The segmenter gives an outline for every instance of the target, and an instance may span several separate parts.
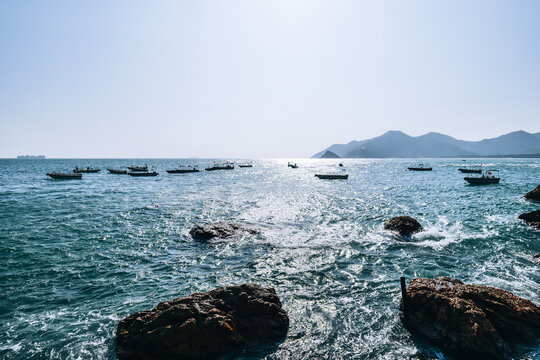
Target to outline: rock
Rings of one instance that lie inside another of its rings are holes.
[[[235,223],[216,223],[214,224],[197,226],[189,231],[193,239],[200,240],[208,240],[215,237],[222,238],[226,238],[232,236],[241,231],[247,232],[251,234],[256,234],[260,232],[256,229],[246,225]]]
[[[540,253],[538,253],[533,256],[533,261],[536,265],[540,265]]]
[[[289,320],[274,289],[254,284],[245,284],[220,288],[204,293],[195,293],[189,296],[158,304],[154,309],[138,312],[127,317],[118,324],[115,342],[115,350],[119,360],[130,359],[211,359],[216,358],[240,346],[255,342],[275,341],[284,337],[288,331]]]
[[[397,231],[400,235],[405,236],[411,235],[413,233],[423,230],[423,228],[418,221],[411,217],[407,216],[398,216],[387,220],[384,224],[384,229],[388,230]]]
[[[533,200],[540,201],[540,185],[538,185],[535,189],[527,193],[524,197],[528,199]]]
[[[523,220],[529,224],[530,225],[538,229],[540,229],[540,209],[538,210],[527,213],[522,214],[518,216],[518,218]]]
[[[419,278],[412,280],[407,289],[407,298],[408,318],[401,314],[404,325],[410,330],[420,334],[458,358],[469,359],[507,359],[515,342],[534,343],[540,335],[540,307],[507,291],[487,286],[465,284],[458,280],[446,277],[440,277],[435,279]]]

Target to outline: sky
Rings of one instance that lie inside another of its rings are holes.
[[[399,130],[414,136],[434,131],[470,141],[491,138],[516,130],[540,132],[540,0],[476,1],[397,1],[293,0],[198,1],[164,0],[22,1],[0,0],[0,157],[12,157],[22,154],[44,154],[50,157],[93,157],[97,158],[150,157],[182,158],[187,157],[254,158],[309,157],[332,144],[375,137],[389,130]]]

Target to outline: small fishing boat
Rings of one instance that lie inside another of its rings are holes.
[[[234,165],[231,163],[227,163],[223,164],[214,165],[211,167],[205,168],[206,171],[223,170],[230,170],[234,169]]]
[[[171,169],[167,170],[166,171],[171,174],[176,174],[189,173],[200,172],[200,171],[196,166],[192,167],[188,165],[189,166],[179,166],[179,167],[175,169]]]
[[[344,180],[348,179],[349,174],[316,174],[314,175],[320,179],[340,179]]]
[[[487,170],[486,173],[479,177],[465,177],[464,180],[466,180],[469,184],[474,185],[481,185],[498,184],[500,181],[500,177],[494,175],[495,171],[497,173],[500,171],[496,170]]]
[[[109,168],[107,169],[110,174],[126,174],[128,173],[127,170],[115,169]]]
[[[288,162],[288,167],[294,168],[298,168],[299,167],[296,163]]]
[[[457,169],[462,173],[482,173],[482,170],[480,169],[463,168],[462,168]]]
[[[47,173],[46,175],[54,179],[61,180],[80,179],[82,179],[82,174],[80,173],[59,173],[53,172],[51,173]]]
[[[432,171],[432,167],[426,166],[424,164],[420,164],[416,166],[408,167],[409,172],[410,171]]]
[[[146,164],[143,166],[130,166],[126,167],[131,171],[136,172],[144,172],[148,171],[148,167]]]
[[[100,169],[93,169],[89,167],[88,167],[85,169],[76,167],[73,169],[73,173],[79,173],[77,174],[84,173],[95,173],[100,172]]]
[[[248,163],[239,164],[238,166],[242,168],[249,168],[253,167],[252,163],[250,162]]]
[[[150,172],[146,171],[131,171],[133,172],[128,172],[128,175],[135,177],[145,177],[156,176],[160,174],[154,171]]]

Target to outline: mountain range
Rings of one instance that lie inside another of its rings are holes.
[[[448,135],[432,132],[416,137],[410,136],[400,131],[389,131],[384,134],[374,138],[358,141],[354,140],[346,144],[335,144],[312,156],[316,158],[406,158],[441,157],[498,157],[509,156],[540,157],[540,133],[530,133],[523,131],[516,131],[494,138],[486,139],[479,141],[471,141],[459,140]]]

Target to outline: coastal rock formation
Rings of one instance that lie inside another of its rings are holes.
[[[254,284],[242,284],[244,285],[222,287],[205,293],[195,293],[189,296],[158,304],[154,309],[138,312],[120,321],[117,330],[115,342],[115,350],[119,360],[130,359],[214,359],[242,345],[255,342],[275,341],[285,336],[288,330],[289,320],[274,289]]]
[[[540,265],[540,253],[538,253],[533,256],[533,261],[536,265]]]
[[[528,199],[533,200],[540,201],[540,185],[538,185],[535,189],[527,193],[524,197]]]
[[[418,221],[411,217],[407,216],[398,216],[387,220],[384,224],[384,229],[388,230],[397,231],[400,235],[405,236],[411,235],[413,233],[423,230],[423,228]]]
[[[487,286],[465,284],[461,281],[446,277],[440,277],[435,279],[419,278],[412,280],[407,289],[407,317],[402,311],[401,315],[404,325],[410,330],[424,336],[456,357],[466,359],[508,359],[513,342],[533,343],[540,335],[540,307],[507,291]]]
[[[260,233],[256,228],[250,227],[246,225],[235,223],[216,223],[214,224],[197,226],[189,231],[193,239],[200,240],[208,240],[215,237],[222,238],[226,238],[234,235],[239,232],[243,231],[248,233],[255,234]]]
[[[519,219],[523,220],[529,224],[530,225],[540,230],[540,209],[538,210],[527,213],[522,214],[518,216]]]

